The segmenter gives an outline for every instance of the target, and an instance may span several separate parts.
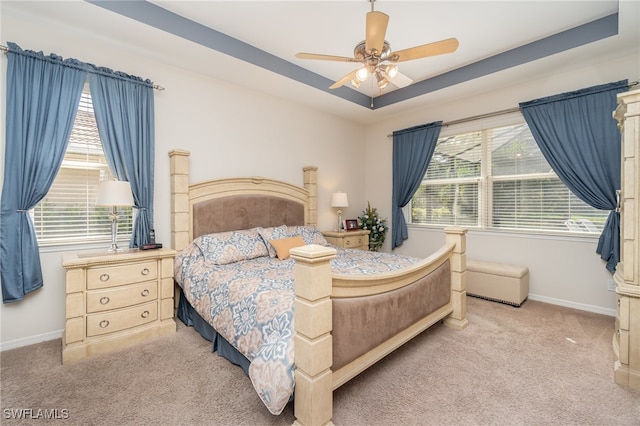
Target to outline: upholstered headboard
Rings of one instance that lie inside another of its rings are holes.
[[[317,223],[317,167],[303,167],[304,187],[296,186],[288,183],[260,177],[246,177],[212,180],[190,185],[189,180],[189,151],[174,150],[169,153],[171,160],[172,245],[175,250],[182,250],[195,238],[203,234],[241,229],[247,229],[259,226],[266,227],[285,225],[308,225]]]
[[[305,207],[302,203],[273,196],[251,195],[239,195],[220,198],[215,198],[192,205],[192,234],[194,238],[204,234],[258,227],[272,227],[284,224],[292,226],[305,224]]]

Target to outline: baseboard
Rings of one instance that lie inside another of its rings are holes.
[[[614,317],[616,316],[616,309],[609,309],[598,306],[596,306],[578,303],[565,300],[547,297],[533,294],[529,294],[528,299],[561,306],[595,313],[609,316]]]
[[[12,340],[5,342],[0,343],[0,351],[3,351],[38,343],[46,341],[53,340],[61,338],[64,330],[61,329],[37,335]]]

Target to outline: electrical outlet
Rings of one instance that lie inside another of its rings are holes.
[[[607,285],[608,291],[615,291],[616,289],[616,284],[614,280],[610,278],[607,281]]]

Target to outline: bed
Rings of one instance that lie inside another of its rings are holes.
[[[444,246],[426,259],[344,249],[329,245],[315,226],[317,221],[317,167],[303,168],[303,186],[257,177],[221,179],[191,184],[189,177],[189,151],[174,150],[169,153],[171,161],[172,246],[181,253],[176,259],[178,316],[214,343],[219,353],[244,368],[268,410],[277,415],[292,397],[297,425],[331,425],[334,390],[436,322],[441,321],[456,329],[466,328],[465,249],[465,228],[447,228]],[[253,294],[256,289],[269,291]]]

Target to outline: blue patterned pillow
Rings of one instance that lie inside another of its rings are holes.
[[[301,236],[306,244],[315,244],[324,246],[328,246],[329,244],[322,233],[313,225],[309,225],[305,226],[289,226],[287,230],[289,236]]]
[[[276,257],[277,254],[275,249],[269,242],[269,240],[286,238],[290,236],[288,233],[287,226],[285,225],[280,225],[282,226],[265,228],[259,227],[257,229],[259,234],[262,238],[267,249],[270,257]]]
[[[259,233],[257,228],[253,228],[247,230],[231,231],[204,235],[197,238],[194,242],[201,250],[204,255],[206,260],[218,265],[222,265],[240,261],[252,259],[269,255],[267,248]]]

